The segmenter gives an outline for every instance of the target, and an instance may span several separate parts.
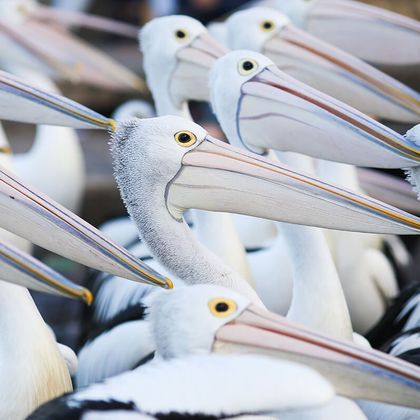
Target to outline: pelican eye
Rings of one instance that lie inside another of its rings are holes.
[[[260,27],[263,31],[268,32],[269,32],[274,29],[275,26],[273,21],[268,20],[264,20],[266,21],[261,22]]]
[[[188,147],[191,146],[196,143],[197,139],[196,135],[193,133],[189,131],[181,131],[177,133],[173,136],[178,144],[184,147]]]
[[[175,31],[175,37],[179,40],[185,40],[188,36],[188,34],[186,30],[183,29],[179,29]]]
[[[235,302],[233,300],[224,298],[216,298],[211,300],[208,304],[210,311],[214,316],[219,317],[227,317],[233,313],[237,310],[237,306]]]
[[[247,75],[252,73],[258,68],[258,64],[255,60],[251,59],[244,59],[239,63],[239,67],[238,70],[241,75]]]

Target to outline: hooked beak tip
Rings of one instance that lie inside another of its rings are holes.
[[[167,278],[165,279],[166,283],[166,288],[169,290],[173,289],[174,287],[173,281],[169,278]]]
[[[112,132],[116,132],[117,130],[117,122],[113,119],[109,119],[109,125],[110,129]]]
[[[82,292],[81,297],[85,303],[90,307],[93,301],[93,294],[88,289],[84,288],[83,288]]]

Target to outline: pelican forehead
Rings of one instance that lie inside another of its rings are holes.
[[[235,13],[228,18],[226,22],[229,46],[233,49],[248,48],[255,51],[261,51],[266,42],[281,31],[286,26],[290,23],[290,19],[285,15],[272,9],[264,7],[254,7],[256,8],[242,10]]]
[[[233,291],[220,286],[206,285],[195,285],[155,294],[150,309],[150,320],[159,355],[165,358],[173,357],[193,352],[211,352],[215,335],[218,329],[236,318],[250,305],[250,301],[246,298]]]
[[[188,16],[178,15],[173,15],[154,19],[146,24],[139,32],[140,47],[144,55],[145,60],[149,61],[153,60],[157,64],[163,63],[169,61],[176,62],[176,52],[181,49],[186,47],[192,43],[198,36],[208,30],[197,20]]]
[[[306,21],[307,14],[309,10],[318,0],[268,0],[262,3],[268,6],[281,12],[290,18],[293,23],[301,27],[305,25]]]
[[[144,173],[158,172],[162,174],[168,173],[169,175],[174,176],[181,166],[183,156],[190,150],[198,145],[205,139],[207,132],[197,124],[189,120],[175,116],[166,116],[156,118],[142,119],[134,118],[118,124],[118,128],[113,135],[113,140],[111,144],[111,149],[114,159],[115,165],[122,165],[121,169],[125,171],[127,167],[135,168],[136,167]],[[191,146],[185,146],[179,143],[178,139],[179,133],[189,133],[197,139]]]

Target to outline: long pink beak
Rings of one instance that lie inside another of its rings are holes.
[[[133,72],[109,56],[78,38],[62,27],[30,18],[30,13],[22,15],[21,20],[10,22],[5,19],[0,21],[0,38],[3,46],[0,52],[0,59],[6,63],[16,64],[39,70],[44,73],[48,72],[51,76],[112,90],[135,90],[143,92],[146,90],[144,81]]]
[[[251,305],[238,318],[222,327],[217,331],[213,349],[217,352],[243,352],[261,353],[273,357],[291,360],[309,365],[317,370],[333,384],[338,394],[355,399],[366,399],[411,407],[420,408],[420,369],[416,366],[378,351],[362,347],[353,343],[325,336],[298,324],[293,323],[282,317]]]
[[[297,152],[318,158],[360,166],[383,168],[407,168],[420,166],[420,146],[353,108],[294,79],[279,70],[274,66],[268,66],[242,85],[241,96],[238,105],[236,125],[239,137],[250,149],[271,149]],[[223,126],[223,116],[218,117]]]
[[[64,10],[41,5],[37,5],[36,9],[30,10],[29,15],[31,19],[53,23],[71,27],[81,27],[135,39],[137,40],[139,28],[137,26],[118,21],[108,18],[77,11]]]
[[[420,22],[393,12],[377,7],[350,0],[317,0],[308,10],[304,28],[313,34],[339,47],[360,58],[376,65],[420,66]]]
[[[0,220],[0,227],[18,235],[42,247],[85,265],[93,268],[136,281],[157,285],[166,288],[172,288],[172,282],[159,274],[123,248],[115,244],[92,226],[71,212],[41,193],[26,185],[12,174],[0,167],[0,212],[2,216]]]
[[[283,28],[274,36],[265,43],[261,52],[273,60],[277,66],[291,76],[369,115],[379,118],[410,123],[418,123],[420,119],[420,95],[415,91],[352,55],[345,52],[301,30],[290,23]]]

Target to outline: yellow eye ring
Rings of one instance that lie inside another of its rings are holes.
[[[178,29],[174,32],[175,38],[179,41],[186,41],[184,40],[188,39],[188,31],[184,29]]]
[[[269,32],[273,30],[275,28],[275,24],[273,21],[269,20],[265,20],[261,22],[260,25],[261,30],[265,32]]]
[[[238,65],[238,70],[241,75],[247,75],[251,74],[257,70],[258,68],[258,64],[255,60],[248,58],[241,60]]]
[[[175,140],[180,146],[185,147],[189,147],[196,143],[197,139],[197,138],[195,134],[189,131],[178,131],[174,136]]]
[[[237,304],[233,300],[225,298],[216,298],[209,301],[208,304],[210,311],[214,316],[218,317],[223,318],[227,317],[236,312],[237,308]]]

